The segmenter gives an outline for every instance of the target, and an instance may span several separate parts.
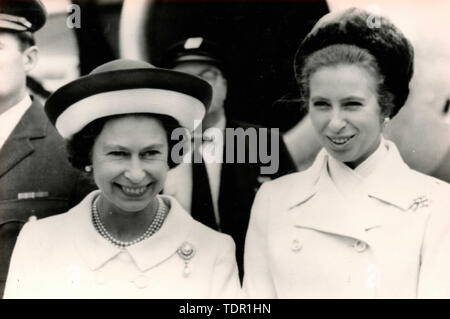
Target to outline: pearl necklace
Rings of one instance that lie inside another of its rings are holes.
[[[98,233],[114,245],[122,249],[140,242],[148,238],[158,231],[161,227],[166,217],[167,213],[167,208],[164,202],[161,198],[157,197],[158,203],[158,207],[156,215],[154,219],[147,229],[142,235],[135,239],[131,241],[121,241],[113,237],[106,229],[101,221],[97,207],[97,203],[100,196],[97,196],[93,202],[91,207],[92,215],[92,220],[95,228]]]

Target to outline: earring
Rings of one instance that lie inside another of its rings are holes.
[[[383,123],[384,128],[386,125],[387,127],[388,122],[389,124],[390,118],[389,117],[385,117]]]
[[[84,170],[86,170],[84,171],[88,173],[92,172],[92,165],[89,165],[85,166]]]

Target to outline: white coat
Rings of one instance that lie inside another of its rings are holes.
[[[303,172],[292,174],[264,184],[258,192],[252,210],[246,241],[244,264],[244,290],[251,298],[381,298],[450,297],[450,185],[410,169],[403,161],[396,147],[392,142],[386,141],[388,152],[372,173],[355,189],[350,190],[351,196],[347,196],[339,190],[329,173],[329,156],[324,150],[319,153],[312,167]],[[341,177],[351,179],[352,170],[348,168]]]
[[[235,258],[235,247],[231,237],[212,230],[192,219],[188,213],[184,211],[175,199],[169,196],[162,196],[163,200],[171,206],[162,228],[150,238],[122,250],[112,245],[97,233],[91,221],[91,203],[98,190],[90,194],[78,205],[66,213],[32,222],[26,223],[20,234],[13,254],[5,292],[5,298],[237,298],[240,293],[240,286]],[[177,250],[187,243],[194,248],[193,254],[189,254],[186,260],[181,257]]]

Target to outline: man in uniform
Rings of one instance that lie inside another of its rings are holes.
[[[232,120],[226,117],[225,102],[227,94],[226,60],[221,49],[215,44],[200,37],[193,37],[175,44],[169,48],[163,59],[163,66],[168,68],[198,76],[209,82],[213,89],[212,103],[202,123],[203,135],[198,143],[198,139],[193,142],[194,154],[196,153],[198,144],[202,145],[201,155],[193,155],[192,163],[182,163],[169,172],[163,192],[177,198],[184,208],[191,213],[194,218],[210,227],[232,236],[236,244],[236,254],[241,280],[243,273],[243,257],[245,238],[252,204],[257,190],[262,182],[296,171],[295,166],[280,136],[275,132],[253,125]],[[267,153],[274,155],[273,161],[277,162],[276,168],[270,172],[263,169],[269,164],[255,153],[261,154],[261,148],[267,148]],[[230,133],[236,132],[232,139]],[[239,144],[239,139],[246,142]]]
[[[38,59],[38,50],[36,46],[33,33],[42,27],[46,20],[46,11],[40,0],[0,0],[0,200],[0,297],[3,294],[10,258],[19,232],[25,222],[64,212],[77,203],[92,187],[88,179],[72,168],[67,159],[64,142],[48,120],[39,102],[28,94],[26,83],[27,74],[35,67]]]

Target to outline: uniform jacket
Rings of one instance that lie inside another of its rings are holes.
[[[64,212],[81,200],[93,187],[86,178],[82,177],[79,172],[72,168],[67,159],[64,142],[47,118],[38,102],[34,101],[9,137],[0,151],[0,294],[2,296],[10,258],[18,233],[25,222],[31,217],[40,218]]]
[[[240,290],[234,243],[229,236],[216,232],[196,221],[183,209],[173,197],[161,196],[170,208],[167,217],[160,230],[148,239],[123,249],[115,247],[97,233],[92,223],[91,210],[92,201],[99,191],[95,191],[90,194],[78,205],[66,213],[33,222],[27,223],[20,234],[13,254],[5,292],[5,298],[234,298],[239,296]],[[188,259],[183,259],[177,251],[188,243],[193,249],[193,253],[188,255]]]
[[[244,289],[250,297],[275,298],[385,298],[450,297],[450,243],[450,188],[448,184],[410,169],[403,161],[393,142],[388,142],[388,154],[365,180],[357,192],[358,196],[354,198],[344,197],[328,174],[328,154],[324,151],[320,152],[311,168],[303,172],[289,175],[263,185],[256,197],[246,240]]]

